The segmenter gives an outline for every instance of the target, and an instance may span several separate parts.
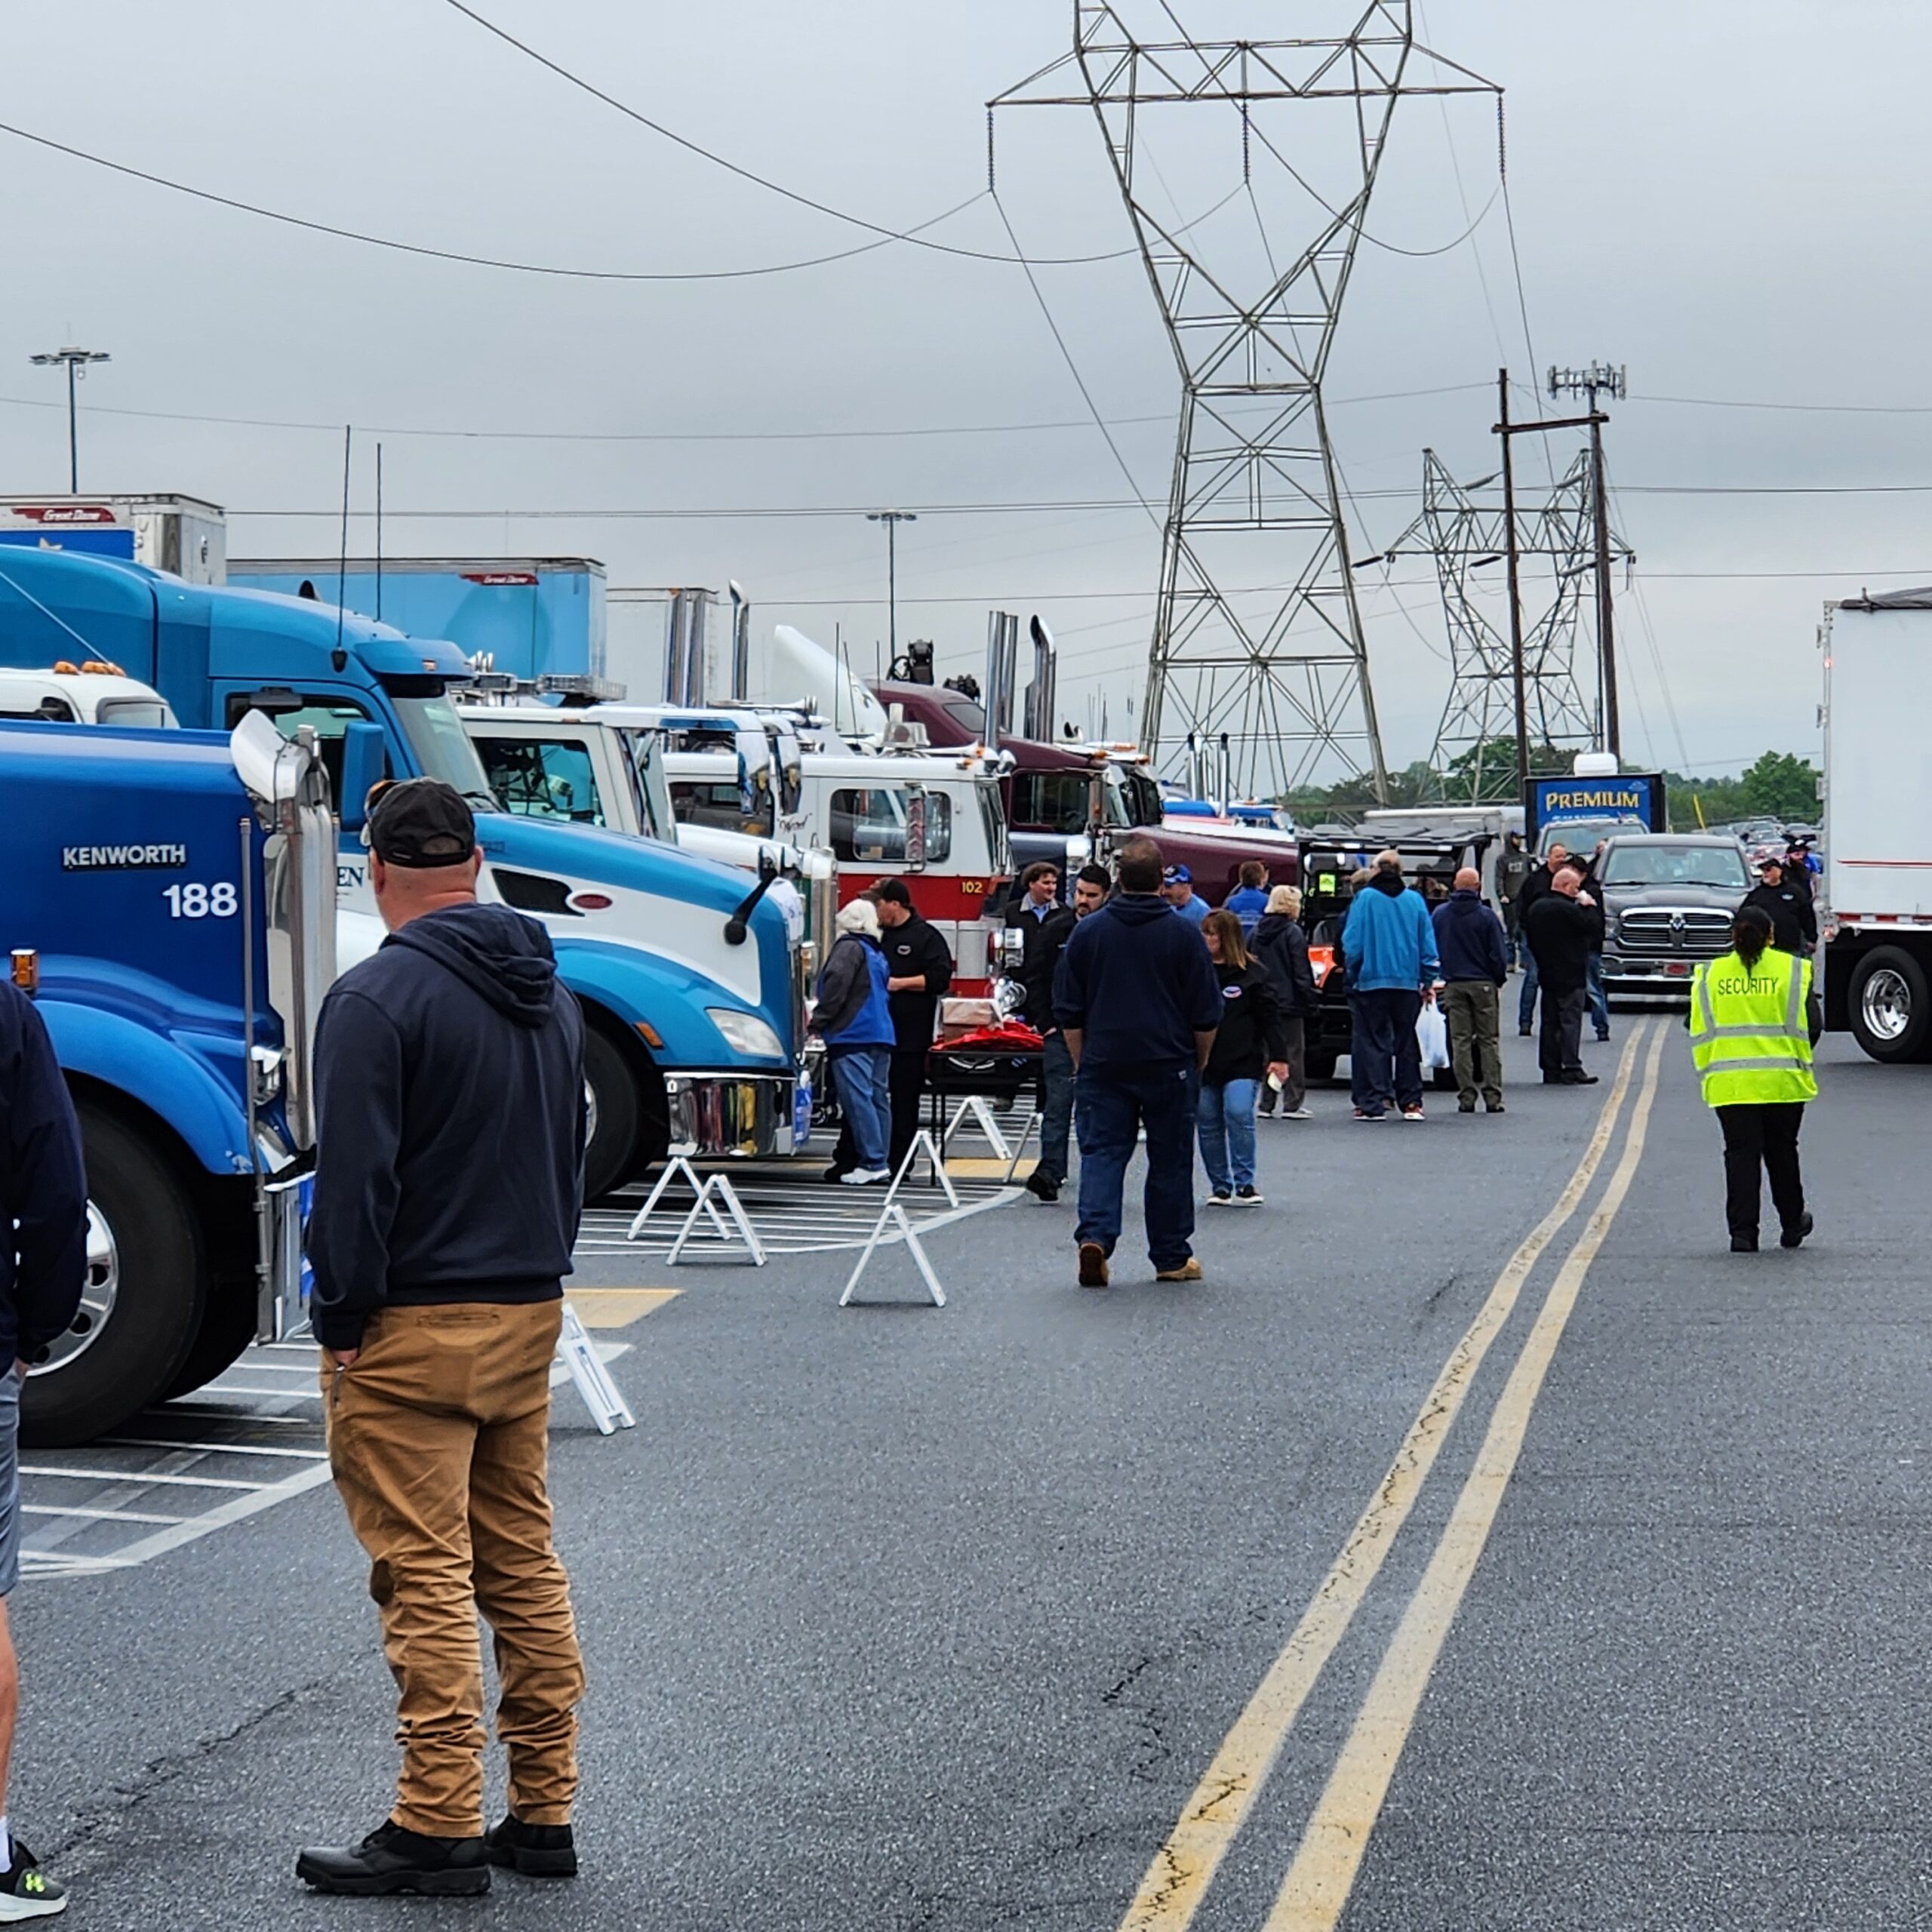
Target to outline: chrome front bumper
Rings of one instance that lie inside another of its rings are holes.
[[[1605,998],[1680,1006],[1688,1003],[1694,966],[1708,962],[1702,959],[1635,956],[1622,958],[1607,953],[1604,957],[1603,977]]]
[[[267,1181],[260,1195],[261,1223],[257,1231],[267,1269],[259,1275],[256,1340],[263,1344],[281,1340],[303,1327],[308,1320],[309,1279],[303,1249],[303,1232],[312,1189],[313,1172],[306,1171]]]
[[[664,1075],[669,1111],[669,1154],[697,1158],[749,1158],[790,1155],[795,1150],[796,1078],[791,1072],[758,1073],[688,1072],[668,1072]]]

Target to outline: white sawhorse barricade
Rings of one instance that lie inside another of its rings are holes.
[[[562,1306],[562,1325],[555,1358],[565,1367],[600,1433],[608,1436],[617,1429],[635,1427],[635,1418],[617,1389],[575,1311],[566,1299]]]
[[[934,1306],[944,1307],[946,1295],[911,1220],[896,1197],[924,1151],[952,1210],[960,1207],[958,1196],[929,1130],[921,1129],[915,1138],[893,1180],[878,1218],[840,1297],[839,1307],[851,1306],[860,1278],[880,1245],[903,1244],[911,1252]]]
[[[949,1145],[969,1117],[992,1149],[992,1158],[1005,1162],[1004,1182],[1010,1184],[1021,1157],[1041,1120],[1041,1110],[1036,1106],[1029,1110],[1017,1142],[1010,1146],[983,1096],[971,1094],[959,1098],[941,1134],[942,1144]],[[943,1170],[943,1162],[935,1155],[936,1164]]]
[[[707,1217],[717,1240],[728,1249],[734,1239],[725,1217],[737,1229],[737,1240],[742,1243],[752,1265],[765,1266],[767,1254],[736,1191],[722,1171],[701,1179],[687,1158],[679,1155],[666,1164],[627,1232],[627,1241],[641,1240],[645,1226],[672,1181],[681,1176],[689,1183],[696,1198],[672,1242],[666,1258],[668,1264],[678,1264],[701,1216]],[[717,1250],[707,1247],[703,1252],[715,1256]]]

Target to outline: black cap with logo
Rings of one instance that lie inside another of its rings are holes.
[[[386,863],[409,869],[433,869],[460,864],[469,857],[476,844],[473,814],[462,796],[445,781],[432,778],[417,778],[400,781],[386,781],[372,789],[369,796],[368,817],[363,835],[365,844]]]

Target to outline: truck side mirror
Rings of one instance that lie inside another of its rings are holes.
[[[343,734],[341,795],[337,802],[339,820],[343,832],[360,832],[367,820],[366,799],[371,789],[383,777],[386,768],[384,735],[381,727],[365,720],[348,723]]]

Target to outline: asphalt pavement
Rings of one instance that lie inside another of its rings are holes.
[[[1357,1126],[1340,1087],[1317,1092],[1313,1122],[1262,1126],[1263,1208],[1202,1213],[1202,1284],[1157,1287],[1131,1226],[1105,1295],[1073,1287],[1072,1208],[1009,1200],[931,1233],[948,1306],[931,1307],[903,1249],[876,1257],[862,1308],[837,1308],[850,1253],[777,1252],[763,1270],[599,1253],[599,1284],[681,1291],[608,1306],[635,1431],[601,1438],[566,1388],[553,1423],[553,1485],[589,1661],[579,1880],[543,1887],[503,1874],[487,1900],[358,1902],[310,1897],[292,1876],[300,1844],[358,1837],[384,1815],[393,1781],[392,1705],[359,1556],[325,1483],[130,1568],[30,1577],[13,1603],[26,1681],[11,1820],[67,1882],[78,1925],[293,1927],[403,1915],[414,1925],[1091,1932],[1752,1927],[1891,1929],[1932,1922],[1925,1869],[1925,1367],[1921,1125],[1932,1068],[1879,1069],[1833,1041],[1804,1144],[1819,1232],[1800,1254],[1727,1252],[1717,1141],[1675,1023],[1619,1016],[1595,1088],[1544,1090],[1512,1035],[1509,1112]]]

